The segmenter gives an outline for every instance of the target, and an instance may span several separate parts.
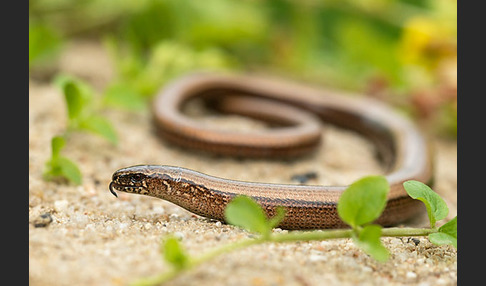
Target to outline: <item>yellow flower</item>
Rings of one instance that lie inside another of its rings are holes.
[[[434,70],[439,64],[443,60],[457,55],[456,34],[455,23],[444,23],[444,21],[436,20],[432,18],[420,17],[413,17],[405,25],[400,47],[400,56],[404,64],[416,65],[421,66],[429,70]]]

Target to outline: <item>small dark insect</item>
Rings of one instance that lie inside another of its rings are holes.
[[[310,180],[316,179],[317,177],[317,173],[312,171],[306,173],[293,175],[291,178],[292,181],[295,181],[301,184],[305,184],[306,183]]]

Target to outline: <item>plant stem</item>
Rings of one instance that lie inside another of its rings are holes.
[[[351,238],[353,233],[353,229],[336,229],[338,230],[296,231],[285,233],[271,234],[268,238],[262,237],[242,240],[234,243],[227,244],[206,253],[198,257],[191,259],[185,267],[179,268],[174,268],[157,276],[149,278],[144,278],[137,281],[133,284],[138,286],[143,285],[158,285],[170,280],[182,272],[192,269],[222,254],[231,252],[236,250],[254,245],[270,242],[278,243],[302,241],[317,241],[329,239],[347,238]],[[437,232],[437,229],[425,228],[398,228],[382,228],[382,237],[424,236]]]
[[[353,231],[352,229],[336,229],[338,230],[315,231],[311,231],[307,232],[297,231],[281,234],[274,234],[269,237],[269,242],[285,242],[304,241],[323,240],[327,239],[348,238],[352,237]],[[437,229],[423,228],[383,228],[381,237],[390,237],[413,236],[426,236],[432,233],[437,232]]]
[[[394,227],[396,228],[383,228],[382,231],[382,236],[389,237],[394,237],[413,236],[426,236],[432,233],[433,233],[437,232],[437,228],[398,228]]]
[[[131,285],[143,286],[141,285],[158,285],[170,280],[175,277],[180,273],[184,271],[187,271],[222,254],[231,252],[241,248],[247,247],[252,245],[264,243],[268,241],[259,237],[255,239],[247,239],[243,240],[233,243],[227,244],[206,253],[198,257],[191,259],[185,267],[181,268],[174,268],[157,276],[153,277],[139,279]]]

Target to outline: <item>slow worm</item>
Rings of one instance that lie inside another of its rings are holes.
[[[420,203],[410,198],[404,190],[402,183],[408,180],[417,180],[431,185],[433,175],[431,153],[425,139],[412,122],[381,102],[365,97],[273,79],[246,75],[216,74],[193,74],[179,79],[167,85],[156,97],[153,103],[153,115],[160,134],[168,141],[183,146],[227,155],[261,157],[281,157],[296,156],[309,152],[321,143],[320,120],[355,131],[371,141],[376,148],[378,158],[386,170],[386,177],[390,185],[386,208],[376,222],[383,225],[393,225],[407,220],[421,210]],[[170,201],[198,215],[224,221],[224,208],[235,196],[246,195],[256,200],[271,217],[278,205],[286,208],[286,215],[279,227],[287,229],[307,229],[340,228],[345,226],[338,216],[336,208],[339,196],[348,186],[313,186],[248,182],[219,178],[180,167],[151,165],[138,165],[120,169],[114,173],[109,188],[114,195],[119,191],[147,195]],[[202,98],[228,112],[237,113],[259,118],[277,126],[264,131],[242,132],[222,131],[206,126],[184,114],[182,110],[187,101],[197,97]]]

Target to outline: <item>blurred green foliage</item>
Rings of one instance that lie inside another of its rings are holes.
[[[45,163],[45,168],[43,173],[44,177],[48,180],[52,180],[60,177],[64,178],[78,185],[82,183],[82,176],[80,171],[77,165],[69,159],[61,155],[60,154],[65,144],[65,138],[62,136],[56,136],[51,139],[51,156],[49,160]]]
[[[56,136],[51,139],[51,156],[45,164],[44,173],[44,177],[47,181],[59,178],[64,178],[73,183],[78,185],[82,183],[82,175],[77,164],[68,158],[61,155],[61,151],[64,147],[71,133],[75,132],[86,131],[100,136],[111,142],[114,146],[118,144],[118,136],[113,126],[100,112],[99,107],[103,104],[96,101],[97,98],[94,95],[94,91],[90,85],[81,80],[68,75],[60,74],[53,81],[56,86],[62,91],[66,105],[68,120],[67,128],[63,133]]]
[[[167,81],[188,72],[202,68],[216,70],[223,70],[233,66],[232,60],[221,51],[215,48],[207,48],[199,50],[192,49],[185,45],[172,41],[160,41],[143,56],[134,55],[132,50],[129,52],[118,46],[117,41],[110,37],[105,42],[114,60],[118,74],[118,78],[108,85],[107,91],[108,103],[115,105],[126,107],[134,106],[136,98],[151,98],[163,84]],[[126,92],[131,92],[133,96],[128,97]],[[124,100],[129,98],[129,102]]]
[[[118,137],[114,128],[110,122],[104,117],[100,113],[98,105],[91,86],[81,80],[65,75],[60,75],[55,78],[54,82],[63,92],[68,114],[68,125],[66,134],[75,131],[87,131],[103,137],[109,141],[114,145],[118,144]]]
[[[151,96],[167,81],[186,72],[201,69],[219,70],[260,71],[279,74],[344,89],[369,93],[403,107],[415,115],[452,134],[457,132],[455,121],[449,119],[457,116],[457,63],[457,4],[455,0],[329,0],[325,1],[309,0],[302,1],[292,0],[211,0],[201,1],[179,0],[89,0],[85,1],[65,0],[30,0],[29,5],[29,68],[36,69],[40,58],[59,50],[62,43],[81,37],[100,40],[111,53],[117,76],[106,88],[106,102],[115,106],[140,108],[142,101]]]
[[[29,23],[29,70],[32,65],[37,66],[41,66],[51,61],[53,57],[55,57],[60,48],[61,40],[55,29],[48,26],[40,24]]]

